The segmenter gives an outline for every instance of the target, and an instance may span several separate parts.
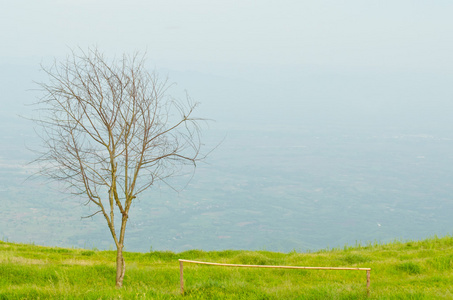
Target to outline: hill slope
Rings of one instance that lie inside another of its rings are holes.
[[[194,260],[239,264],[345,267],[371,267],[371,291],[369,299],[453,299],[453,238],[449,236],[441,238],[436,237],[421,241],[397,242],[385,244],[346,246],[342,249],[325,250],[312,253],[282,253],[263,251],[207,251],[193,250],[179,253],[156,251],[148,253],[126,253],[127,270],[123,290],[114,288],[115,266],[115,251],[55,248],[0,242],[0,299],[155,299],[180,299],[178,258]],[[366,299],[366,271],[302,270],[230,268],[188,264],[184,269],[185,299]]]

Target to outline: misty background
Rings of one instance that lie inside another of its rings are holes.
[[[65,58],[72,48],[96,46],[110,56],[136,51],[146,52],[148,67],[175,83],[170,92],[177,97],[184,97],[185,91],[200,104],[197,115],[214,120],[203,129],[206,149],[218,148],[198,167],[193,178],[188,174],[174,179],[171,184],[182,191],[178,193],[164,185],[157,186],[142,196],[132,209],[126,236],[126,249],[130,251],[206,249],[225,249],[312,250],[362,242],[382,242],[398,239],[416,239],[452,233],[453,141],[452,103],[453,95],[453,37],[452,4],[448,1],[425,2],[303,1],[131,1],[126,5],[119,1],[31,1],[1,2],[0,19],[0,114],[0,239],[54,246],[108,248],[114,246],[102,216],[80,220],[95,209],[81,205],[82,201],[59,193],[57,185],[38,180],[26,180],[33,170],[27,163],[36,156],[29,149],[38,144],[32,123],[21,117],[34,115],[32,103],[41,95],[35,83],[47,80],[39,65],[49,66],[54,60]]]

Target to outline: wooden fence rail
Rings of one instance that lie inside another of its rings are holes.
[[[180,282],[181,294],[185,293],[184,292],[183,264],[184,262],[189,263],[208,265],[218,266],[233,267],[237,267],[260,268],[269,268],[292,269],[300,269],[323,270],[351,270],[366,271],[366,275],[367,281],[366,285],[367,289],[367,294],[369,294],[370,286],[370,276],[371,268],[357,268],[335,267],[313,267],[291,266],[283,266],[261,265],[254,265],[232,264],[215,263],[209,262],[204,262],[188,260],[179,259],[180,267]]]

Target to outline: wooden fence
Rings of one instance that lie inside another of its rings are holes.
[[[181,294],[185,293],[184,292],[184,288],[183,267],[183,263],[190,263],[208,265],[218,266],[233,267],[237,267],[260,268],[269,268],[292,269],[300,269],[323,270],[351,270],[366,271],[366,281],[367,293],[369,296],[370,286],[370,276],[371,268],[356,268],[334,267],[312,267],[290,266],[283,266],[261,265],[253,265],[231,264],[216,263],[208,262],[204,262],[188,260],[179,259],[180,267],[180,284]]]

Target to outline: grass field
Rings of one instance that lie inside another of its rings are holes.
[[[126,253],[126,275],[123,289],[114,288],[116,252],[78,249],[54,248],[4,242],[0,242],[0,299],[208,299],[453,299],[453,237],[448,236],[440,238],[436,237],[425,240],[382,244],[359,245],[310,253],[280,253],[264,251],[206,251],[194,250],[179,253],[156,251],[145,253]],[[371,289],[368,298],[366,288],[366,271],[260,269],[211,266],[184,264],[185,293],[181,297],[179,286],[179,259],[183,259],[234,264],[307,266],[326,267],[371,267]]]

